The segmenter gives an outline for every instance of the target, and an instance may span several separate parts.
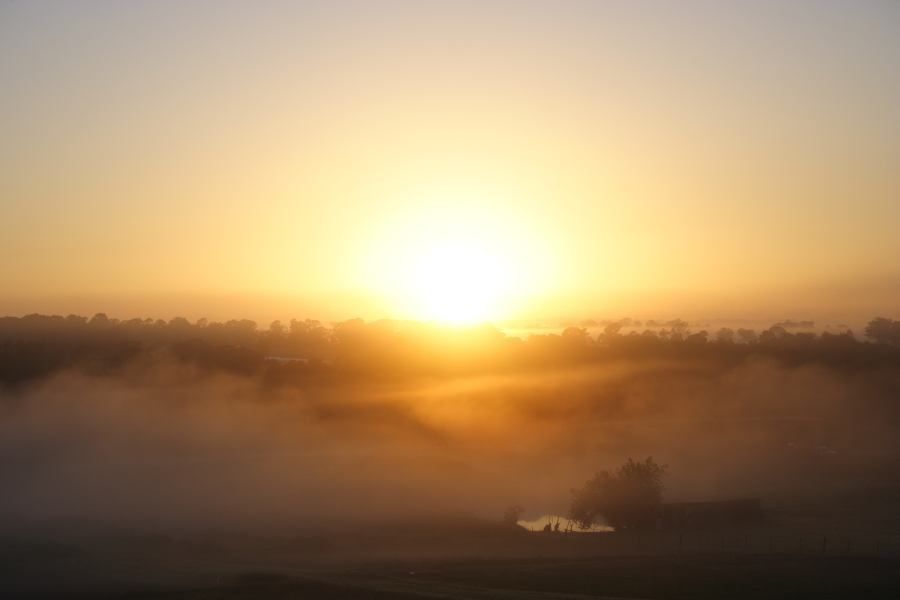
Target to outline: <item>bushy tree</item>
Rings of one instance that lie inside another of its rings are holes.
[[[668,466],[656,463],[651,456],[643,461],[636,461],[631,458],[614,472],[602,471],[589,481],[580,489],[572,490],[572,501],[569,517],[583,529],[589,528],[601,518],[614,528],[631,530],[645,528],[653,526],[657,510],[662,500],[663,485],[662,480]]]
[[[735,332],[732,328],[723,327],[716,332],[716,340],[720,343],[726,344],[730,344],[734,343],[735,339]]]
[[[891,319],[882,317],[878,317],[870,321],[865,328],[865,335],[876,342],[884,344],[893,344],[900,345],[900,321],[895,321]]]

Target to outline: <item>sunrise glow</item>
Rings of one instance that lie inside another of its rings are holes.
[[[511,267],[500,262],[490,248],[480,247],[474,242],[460,240],[453,242],[443,243],[425,249],[414,262],[415,268],[411,275],[410,287],[419,311],[424,318],[453,322],[461,322],[488,319],[498,307],[504,296],[510,292],[507,275]]]
[[[0,1],[0,597],[9,598],[144,600],[503,598],[690,598],[710,600],[900,598],[900,0],[143,0]]]
[[[425,197],[416,209],[384,220],[378,233],[372,237],[358,264],[367,284],[382,292],[389,310],[398,317],[457,324],[473,323],[503,319],[527,306],[540,291],[539,283],[555,280],[552,245],[542,239],[531,224],[500,211],[476,194],[466,198],[438,194]]]

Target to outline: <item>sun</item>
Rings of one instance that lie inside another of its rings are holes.
[[[396,317],[458,324],[477,323],[509,318],[533,291],[533,281],[540,276],[541,259],[535,252],[536,236],[530,235],[510,216],[487,212],[483,207],[462,207],[456,202],[452,208],[434,208],[388,221],[370,247],[365,276],[370,288],[380,290],[389,301]]]
[[[516,266],[504,261],[500,250],[482,240],[463,239],[438,241],[421,249],[413,265],[408,284],[411,299],[414,303],[413,311],[422,318],[446,322],[464,323],[489,320],[502,310],[502,304],[513,291],[510,280]]]

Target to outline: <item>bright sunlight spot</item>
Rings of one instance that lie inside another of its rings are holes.
[[[514,265],[504,265],[494,249],[470,240],[450,240],[423,249],[415,264],[409,285],[416,304],[415,311],[428,319],[453,322],[469,322],[489,319],[501,308],[500,304],[510,290],[509,276],[514,269]]]
[[[471,323],[507,318],[534,293],[534,281],[541,280],[544,261],[539,252],[536,237],[521,224],[484,211],[475,206],[457,203],[451,207],[431,205],[415,216],[387,222],[372,246],[373,254],[367,258],[368,272],[364,275],[387,294],[396,312],[408,318],[454,323]]]

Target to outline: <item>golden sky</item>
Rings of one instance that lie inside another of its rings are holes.
[[[900,5],[892,2],[819,2],[156,2],[0,3],[0,254],[0,313],[106,311],[120,316],[243,315],[280,311],[281,316],[462,319],[756,311],[835,314],[894,309],[900,290]]]

